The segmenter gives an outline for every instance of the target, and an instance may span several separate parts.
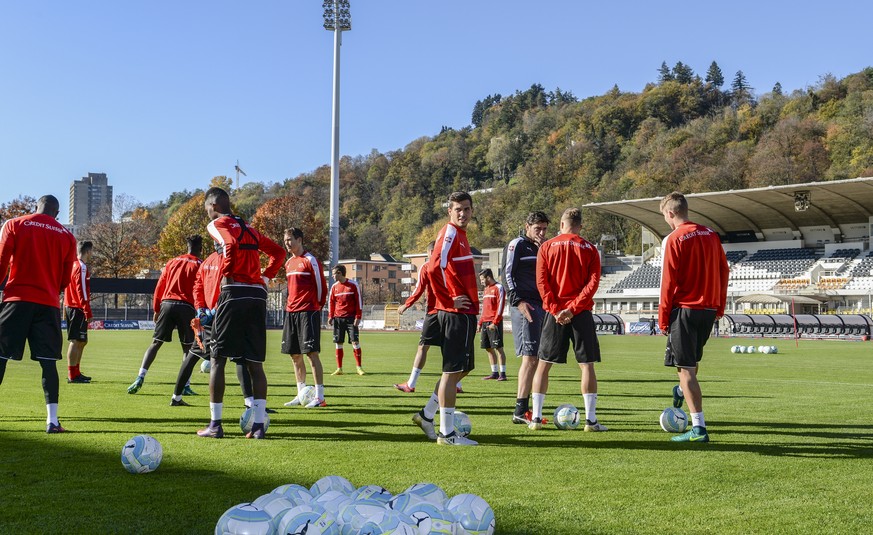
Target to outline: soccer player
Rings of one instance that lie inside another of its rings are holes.
[[[90,304],[90,272],[87,266],[92,254],[93,244],[89,241],[78,242],[77,251],[77,259],[72,268],[70,275],[70,280],[64,291],[64,302],[69,344],[67,353],[68,365],[68,383],[91,383],[91,377],[80,374],[80,363],[84,348],[88,341],[88,325],[93,316]]]
[[[438,444],[461,446],[478,445],[475,441],[457,434],[454,429],[454,416],[456,400],[456,383],[474,369],[474,342],[476,327],[476,315],[479,311],[478,288],[472,252],[468,243],[465,230],[472,218],[473,212],[472,197],[466,192],[454,192],[449,197],[448,217],[449,221],[439,232],[429,262],[430,286],[436,298],[437,315],[440,331],[443,373],[425,407],[413,416],[413,422],[420,427],[430,439],[436,439]],[[436,435],[433,421],[438,408],[440,415],[440,433]]]
[[[356,371],[358,375],[365,375],[362,365],[362,356],[359,338],[359,326],[362,315],[362,298],[360,290],[356,282],[346,277],[346,266],[338,265],[331,270],[336,281],[331,288],[329,298],[328,324],[333,326],[333,341],[335,345],[337,368],[333,375],[343,375],[342,365],[344,353],[343,346],[346,334],[353,348],[353,352],[356,363]]]
[[[484,288],[483,297],[483,307],[478,326],[478,330],[481,334],[481,348],[486,350],[488,354],[492,373],[482,379],[491,380],[506,381],[506,359],[503,347],[503,314],[505,299],[505,293],[502,285],[496,282],[491,269],[486,268],[479,272],[479,279]]]
[[[154,293],[153,302],[155,328],[152,342],[145,352],[138,376],[126,391],[130,394],[136,394],[142,387],[147,373],[163,343],[172,341],[173,329],[178,332],[184,359],[194,342],[194,333],[191,326],[191,320],[195,318],[194,297],[193,292],[196,277],[201,264],[202,244],[202,237],[198,235],[186,237],[188,252],[168,261],[161,273]],[[185,393],[189,395],[197,395],[188,387]]]
[[[246,438],[265,439],[264,421],[266,412],[267,381],[263,366],[266,355],[266,284],[279,272],[285,254],[280,246],[248,226],[243,219],[231,213],[229,194],[221,188],[213,187],[206,192],[204,206],[210,221],[207,227],[209,235],[222,246],[222,261],[220,267],[221,287],[212,324],[212,339],[214,347],[210,377],[210,424],[196,433],[202,437],[223,438],[222,416],[225,385],[225,366],[227,358],[244,362],[252,378],[254,423]],[[261,272],[259,250],[269,256],[268,266]]]
[[[439,326],[437,314],[435,297],[429,285],[428,263],[426,262],[420,267],[416,286],[412,294],[398,309],[398,314],[402,314],[418,301],[424,292],[427,291],[426,306],[426,314],[424,319],[419,343],[409,378],[406,382],[393,385],[396,389],[406,393],[414,393],[416,385],[426,361],[428,351],[430,346],[441,345]],[[427,247],[428,258],[433,250],[435,242],[430,242]],[[456,393],[463,393],[461,381],[456,383]]]
[[[594,245],[579,236],[582,220],[581,211],[577,208],[569,208],[561,215],[559,235],[542,243],[537,255],[536,270],[536,281],[546,315],[544,319],[538,355],[539,360],[532,384],[533,416],[529,428],[537,431],[543,427],[542,411],[548,387],[550,368],[554,363],[567,363],[567,354],[572,340],[576,360],[581,368],[581,389],[584,401],[586,420],[585,431],[592,432],[607,431],[607,427],[598,422],[596,416],[597,382],[594,366],[601,358],[593,317],[594,296],[599,286],[601,265],[599,255]]]
[[[193,288],[194,306],[197,310],[197,321],[192,321],[193,325],[199,324],[200,328],[195,333],[200,343],[193,343],[180,367],[170,406],[191,406],[182,399],[188,390],[187,386],[195,366],[200,360],[211,361],[214,345],[211,340],[213,313],[219,297],[221,276],[220,272],[222,260],[221,246],[215,242],[216,249],[198,268]],[[242,388],[245,405],[250,408],[254,401],[251,378],[244,363],[237,361],[236,366],[237,376]],[[271,412],[268,407],[265,412]]]
[[[302,356],[306,354],[311,365],[316,391],[315,399],[306,404],[305,408],[323,407],[327,406],[324,397],[323,369],[319,354],[320,350],[321,311],[326,301],[326,283],[321,265],[316,258],[303,247],[303,231],[295,226],[284,231],[284,245],[291,254],[285,265],[288,291],[281,352],[290,355],[294,366],[298,390],[298,395],[284,406],[293,406],[301,404],[300,394],[305,386],[306,371]]]
[[[524,230],[520,235],[509,242],[504,251],[504,270],[503,274],[504,286],[510,306],[510,313],[516,356],[522,357],[518,377],[517,398],[512,423],[529,425],[531,418],[529,399],[534,374],[537,367],[539,345],[543,319],[545,315],[536,282],[536,262],[539,246],[544,240],[550,220],[544,212],[536,211],[530,213],[526,219]]]
[[[677,368],[680,385],[673,387],[674,406],[678,408],[687,399],[693,429],[670,439],[677,442],[709,442],[709,437],[704,419],[701,390],[697,378],[699,362],[715,321],[724,314],[729,276],[729,267],[718,234],[710,228],[691,222],[688,217],[688,202],[680,192],[672,192],[661,200],[660,210],[672,231],[662,242],[663,261],[660,298],[658,315],[660,328],[668,337],[665,355],[665,365]]]
[[[62,338],[59,295],[69,283],[73,266],[76,262],[76,239],[56,219],[59,212],[59,203],[56,197],[46,194],[38,200],[36,213],[7,220],[0,230],[0,280],[9,274],[0,307],[0,385],[3,380],[9,360],[22,360],[26,341],[30,349],[31,359],[39,362],[42,369],[42,380],[47,412],[47,434],[66,432],[58,420],[59,381],[56,362],[62,358]]]

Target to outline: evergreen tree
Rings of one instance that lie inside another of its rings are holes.
[[[780,82],[777,81],[774,86],[772,90],[773,97],[774,96],[783,96],[783,90]]]
[[[733,102],[735,106],[740,106],[740,105],[753,102],[752,93],[752,89],[749,85],[745,76],[741,69],[736,74],[731,86]]]
[[[658,69],[659,75],[659,80],[658,78],[659,83],[663,83],[669,81],[673,81],[674,79],[673,73],[670,70],[665,61],[660,65],[662,66]]]
[[[694,73],[690,66],[686,65],[680,61],[677,62],[672,71],[673,76],[676,81],[683,84],[688,84],[693,82],[694,77]]]
[[[710,84],[716,87],[720,88],[724,83],[724,77],[722,72],[720,68],[717,63],[713,61],[708,69],[705,81]]]

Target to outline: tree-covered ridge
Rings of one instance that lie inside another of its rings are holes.
[[[422,251],[445,219],[444,200],[452,190],[474,190],[475,221],[469,230],[471,244],[478,248],[501,247],[517,233],[527,212],[541,209],[556,218],[565,207],[593,202],[659,196],[676,189],[688,193],[849,178],[873,175],[873,67],[839,80],[827,74],[814,86],[785,94],[778,81],[771,91],[757,96],[740,70],[728,81],[714,61],[702,78],[680,61],[672,69],[663,63],[657,80],[638,93],[625,92],[616,87],[604,94],[579,100],[571,93],[557,89],[549,91],[537,84],[508,96],[489,95],[474,104],[469,127],[443,127],[437,135],[417,138],[400,150],[341,158],[341,258],[368,258],[371,252],[405,253]],[[307,241],[318,258],[328,259],[329,166],[274,184],[249,183],[231,192],[237,210],[271,236],[281,236],[281,229],[266,228],[269,222],[294,223],[316,237]],[[615,235],[626,252],[639,251],[639,229],[626,221],[586,212],[584,234],[595,242],[604,234]],[[169,233],[171,216],[206,187],[170,195],[167,201],[148,208]],[[177,238],[203,229],[175,229]],[[278,207],[291,213],[277,214]],[[161,247],[161,256],[171,256]]]

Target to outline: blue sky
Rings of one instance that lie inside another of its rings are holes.
[[[276,182],[329,163],[333,39],[322,27],[321,0],[202,1],[26,1],[0,0],[0,203],[23,194],[55,193],[62,201],[61,221],[65,221],[69,183],[89,172],[107,172],[116,194],[125,193],[144,203],[165,199],[171,191],[204,187],[213,175],[231,175],[237,158],[251,181]],[[715,59],[729,82],[740,68],[758,94],[768,92],[778,80],[786,91],[805,88],[829,72],[840,78],[873,64],[868,34],[873,8],[868,3],[837,0],[828,3],[736,1],[729,4],[705,2],[542,2],[511,0],[351,0],[352,31],[343,34],[341,152],[352,155],[399,149],[417,137],[437,134],[442,126],[468,126],[474,102],[491,93],[508,94],[536,83],[571,91],[579,98],[602,94],[616,84],[623,90],[637,92],[656,78],[660,62],[684,62],[702,75]]]

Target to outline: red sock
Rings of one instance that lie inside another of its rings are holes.
[[[75,376],[77,376],[81,375],[80,368],[80,364],[78,364],[74,366]]]
[[[354,357],[356,361],[357,367],[361,367],[362,363],[361,358],[361,349],[356,347],[353,351]]]
[[[78,374],[75,366],[68,366],[68,376],[71,380],[78,376]]]
[[[334,351],[336,351],[336,357],[338,368],[342,368],[343,356],[344,352],[342,348],[338,348]]]

